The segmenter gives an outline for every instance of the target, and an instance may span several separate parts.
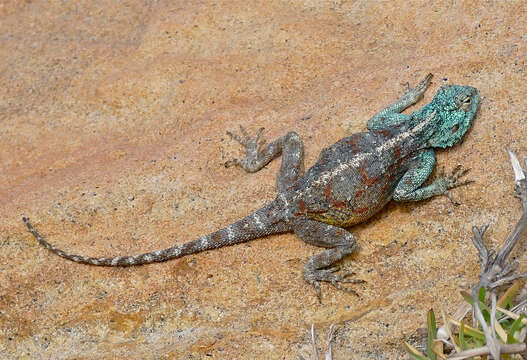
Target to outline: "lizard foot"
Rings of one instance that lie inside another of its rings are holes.
[[[321,291],[320,282],[324,281],[329,283],[338,289],[359,296],[357,292],[350,288],[343,286],[342,283],[363,283],[366,281],[358,279],[350,278],[355,273],[334,274],[341,269],[338,267],[332,267],[325,269],[315,269],[308,271],[310,272],[305,271],[304,276],[307,282],[313,286],[316,292],[319,301],[321,301]]]
[[[467,174],[471,169],[469,168],[465,169],[462,165],[457,165],[452,171],[450,175],[445,176],[444,169],[442,169],[438,180],[440,186],[444,188],[443,193],[446,197],[447,196],[454,205],[460,205],[460,203],[454,199],[449,190],[457,187],[469,184],[475,182],[472,180],[468,180],[460,181],[460,178]]]
[[[413,88],[410,88],[410,86],[408,82],[404,84],[406,92],[403,94],[403,98],[408,98],[412,99],[412,103],[418,100],[424,93],[429,86],[433,75],[430,73],[428,74],[427,74],[425,78]]]
[[[263,127],[258,130],[254,138],[250,137],[245,129],[240,125],[240,129],[242,136],[227,131],[227,133],[230,137],[238,142],[246,148],[246,157],[243,159],[239,159],[235,158],[224,163],[225,167],[229,167],[233,165],[239,166],[249,172],[253,172],[257,171],[262,167],[257,163],[258,158],[258,154],[261,147],[265,142],[264,140],[260,140],[260,137],[264,129]]]

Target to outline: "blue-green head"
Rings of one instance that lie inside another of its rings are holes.
[[[435,119],[434,124],[427,142],[427,147],[435,147],[444,148],[452,146],[460,141],[471,126],[474,118],[477,112],[480,101],[476,88],[465,86],[447,85],[440,88],[431,102],[419,111],[421,117],[425,117],[435,112]]]

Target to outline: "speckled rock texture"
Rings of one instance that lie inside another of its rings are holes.
[[[310,356],[309,327],[314,322],[321,336],[333,321],[338,323],[334,359],[395,359],[404,357],[403,340],[418,339],[428,308],[454,310],[461,301],[459,290],[468,288],[479,271],[476,252],[470,241],[471,227],[489,222],[488,242],[499,245],[520,215],[520,206],[512,196],[513,181],[505,147],[527,156],[527,1],[496,1],[300,1],[7,1],[0,2],[0,307],[0,359],[296,359]],[[253,132],[263,125],[268,141],[293,130],[304,138],[306,167],[312,165],[321,149],[350,133],[363,131],[367,118],[403,93],[406,81],[414,84],[430,71],[435,75],[426,103],[442,83],[476,86],[483,99],[478,117],[462,144],[438,155],[438,162],[449,170],[459,163],[471,167],[475,183],[452,192],[463,205],[455,207],[444,197],[413,204],[392,204],[370,221],[353,229],[361,249],[341,265],[368,282],[355,286],[360,298],[324,285],[322,305],[300,275],[304,261],[318,250],[290,234],[280,235],[163,263],[133,268],[101,268],[72,263],[43,249],[26,230],[21,217],[28,216],[47,239],[68,251],[96,256],[130,254],[158,249],[192,239],[235,221],[274,197],[278,160],[256,175],[223,166],[224,161],[241,154],[240,146],[224,134],[243,125]],[[524,244],[516,252],[524,271],[527,267]]]

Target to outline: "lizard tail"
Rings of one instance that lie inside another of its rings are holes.
[[[201,237],[192,241],[181,244],[177,244],[171,247],[161,250],[130,256],[100,257],[100,258],[81,255],[71,254],[59,249],[48,242],[38,233],[30,223],[29,218],[23,217],[23,220],[28,229],[39,242],[45,247],[56,254],[72,261],[79,263],[103,266],[118,266],[122,267],[146,264],[157,262],[161,262],[191,254],[240,243],[261,237],[277,233],[289,231],[289,229],[285,222],[277,217],[278,213],[276,206],[276,202],[272,202],[242,219],[222,229]]]

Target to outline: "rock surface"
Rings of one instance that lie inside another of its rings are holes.
[[[490,222],[489,242],[501,243],[521,212],[511,193],[513,182],[505,147],[527,156],[527,30],[527,3],[523,1],[458,1],[448,4],[425,1],[226,1],[139,1],[115,2],[26,0],[0,2],[0,271],[0,357],[41,359],[297,359],[299,354],[310,356],[308,329],[313,322],[321,334],[335,321],[338,325],[334,359],[392,359],[404,357],[403,340],[418,339],[428,308],[454,310],[461,299],[458,291],[469,286],[479,270],[476,253],[469,240],[471,226]],[[38,230],[53,243],[71,252],[98,256],[145,252],[189,240],[233,222],[274,197],[277,160],[256,175],[221,166],[224,161],[241,154],[240,146],[224,134],[242,124],[252,132],[264,125],[268,141],[294,129],[304,138],[306,167],[312,165],[321,149],[349,133],[363,130],[366,119],[403,92],[405,82],[415,83],[430,71],[436,76],[425,102],[443,82],[477,87],[484,101],[473,127],[461,145],[438,155],[438,163],[449,169],[460,163],[470,166],[475,183],[452,192],[463,205],[455,207],[444,197],[416,204],[393,204],[369,222],[354,229],[361,249],[342,264],[368,283],[354,286],[361,298],[324,286],[322,306],[301,276],[302,262],[320,250],[303,243],[290,233],[159,264],[123,269],[98,268],[71,263],[43,249],[25,229],[21,216],[30,216]],[[517,252],[522,265],[527,259],[521,248]]]

